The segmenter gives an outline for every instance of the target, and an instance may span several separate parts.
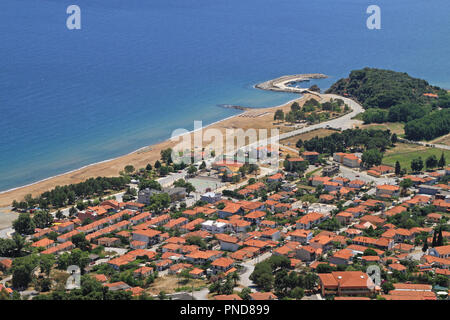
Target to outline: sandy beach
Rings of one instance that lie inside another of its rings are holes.
[[[136,168],[140,168],[144,167],[149,163],[153,164],[156,160],[160,159],[160,154],[161,150],[173,147],[177,143],[169,140],[146,147],[140,149],[132,153],[107,161],[90,165],[80,169],[54,177],[26,186],[9,191],[0,194],[0,207],[7,207],[15,200],[19,201],[23,199],[25,195],[30,194],[36,196],[57,186],[81,182],[91,177],[106,176],[106,177],[117,176],[122,169],[127,165],[132,165]],[[245,130],[250,128],[259,129],[263,129],[280,128],[280,133],[286,132],[284,127],[279,127],[277,123],[273,121],[274,114],[276,110],[281,109],[285,112],[289,110],[293,100],[279,106],[264,108],[253,109],[232,117],[228,118],[205,127],[208,128],[220,129],[224,134],[226,129],[236,129],[241,128]],[[312,96],[306,93],[305,95],[295,100],[301,105]]]

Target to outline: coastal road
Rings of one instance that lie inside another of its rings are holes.
[[[337,99],[342,99],[349,107],[352,111],[344,116],[337,118],[324,122],[312,125],[296,130],[295,130],[279,135],[279,140],[281,140],[304,133],[312,131],[317,129],[332,128],[346,130],[362,124],[362,121],[353,119],[357,114],[364,112],[364,108],[354,100],[337,95],[333,94],[319,94],[322,100],[330,98]]]
[[[288,132],[262,140],[257,141],[242,148],[246,149],[251,147],[264,146],[270,144],[277,144],[281,140],[319,129],[327,129],[325,128],[344,130],[353,128],[362,124],[363,122],[359,120],[351,119],[358,114],[364,112],[364,108],[354,100],[348,98],[333,94],[319,94],[315,94],[321,98],[321,100],[334,99],[339,99],[343,100],[345,104],[347,104],[352,111],[338,118],[312,125]],[[235,152],[234,150],[233,152],[225,154],[229,156],[233,155]]]

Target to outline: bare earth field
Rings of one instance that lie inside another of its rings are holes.
[[[53,188],[58,185],[64,185],[82,182],[91,177],[105,176],[108,177],[117,176],[122,169],[127,165],[132,165],[136,168],[140,168],[144,167],[149,163],[153,163],[160,158],[160,154],[161,150],[175,146],[178,142],[167,140],[166,141],[156,144],[142,150],[105,162],[91,165],[81,169],[42,181],[37,183],[0,194],[0,207],[5,207],[10,205],[13,200],[22,200],[26,194],[38,195]],[[239,115],[224,120],[206,127],[218,129],[225,135],[225,129],[236,129],[241,128],[245,130],[251,128],[256,129],[264,129],[279,128],[279,125],[273,121],[274,114],[276,110],[281,109],[285,112],[289,112],[292,101],[281,106],[267,108],[255,109],[246,112],[251,112],[260,111],[264,115],[256,117],[243,117]],[[312,96],[306,93],[304,96],[296,100],[301,106]]]
[[[177,288],[185,286],[189,286],[190,288],[194,287],[194,289],[205,285],[207,281],[198,279],[190,279],[188,283],[185,285],[178,283],[184,279],[180,278],[173,275],[167,275],[165,276],[156,278],[154,283],[146,290],[149,294],[153,295],[157,295],[161,292],[159,291],[163,291],[167,294],[175,293]]]
[[[313,138],[317,136],[317,137],[321,138],[332,134],[336,132],[335,130],[323,129],[319,129],[317,130],[311,131],[291,137],[280,141],[281,144],[294,148],[295,148],[296,142],[300,139],[304,140],[303,141],[312,139]]]
[[[443,136],[436,139],[432,141],[430,142],[434,144],[438,144],[449,145],[450,147],[450,134]]]

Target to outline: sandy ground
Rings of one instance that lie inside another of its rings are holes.
[[[10,227],[15,219],[17,219],[18,215],[17,213],[13,212],[10,211],[10,208],[0,208],[0,230],[6,228]]]
[[[26,194],[38,195],[53,188],[58,185],[63,185],[81,182],[91,177],[105,176],[109,177],[118,175],[119,171],[123,170],[126,165],[132,165],[136,168],[140,168],[144,167],[149,163],[153,164],[156,160],[160,159],[160,152],[164,149],[175,146],[177,143],[169,140],[150,146],[144,149],[115,159],[110,161],[96,164],[40,182],[14,190],[0,194],[0,207],[5,207],[10,205],[13,200],[21,201]],[[275,111],[281,108],[286,112],[290,110],[291,102],[280,106],[272,107],[268,108],[256,109],[247,112],[254,113],[265,113],[261,116],[253,117],[242,117],[241,114],[216,123],[207,127],[218,129],[224,133],[225,129],[240,128],[246,130],[250,128],[261,129],[280,128],[279,124],[273,121]],[[296,99],[300,105],[313,96],[306,94],[302,98]],[[282,124],[282,132],[289,131]],[[4,214],[0,214],[0,219],[3,219]]]

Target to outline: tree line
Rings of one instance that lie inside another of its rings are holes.
[[[24,209],[33,208],[37,206],[42,209],[48,209],[49,207],[58,208],[74,204],[79,200],[94,196],[103,196],[105,192],[111,190],[118,191],[123,189],[130,182],[130,178],[125,176],[118,177],[104,177],[90,178],[83,182],[62,186],[57,186],[53,189],[45,192],[35,198],[30,195],[25,196],[24,200],[20,202],[13,201],[12,206],[17,209]]]

